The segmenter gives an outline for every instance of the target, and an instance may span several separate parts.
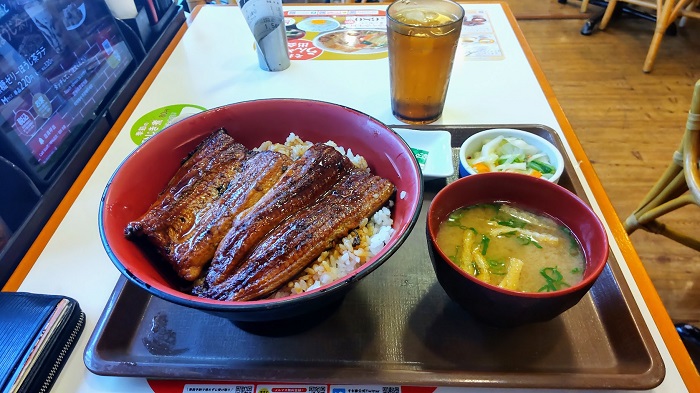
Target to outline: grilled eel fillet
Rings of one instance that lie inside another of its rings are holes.
[[[201,142],[189,156],[184,159],[180,167],[164,189],[150,207],[146,214],[156,215],[159,211],[167,209],[174,203],[183,198],[188,198],[192,191],[192,187],[195,183],[190,180],[199,173],[210,171],[211,162],[212,158],[219,156],[231,148],[239,149],[244,147],[236,142],[224,129],[219,129]]]
[[[211,203],[220,198],[230,182],[240,171],[243,163],[251,153],[243,146],[235,142],[224,130],[219,130],[205,139],[185,161],[156,200],[140,218],[128,224],[125,230],[125,235],[130,238],[145,237],[166,260],[172,265],[179,276],[186,280],[195,280],[202,267],[181,265],[173,248],[176,244],[183,242],[185,235],[190,232],[201,212],[206,209]]]
[[[207,274],[205,283],[196,291],[202,291],[209,287],[219,284],[227,278],[251,250],[274,228],[297,211],[307,207],[319,198],[353,168],[353,164],[347,158],[332,147],[324,144],[315,144],[308,149],[305,154],[291,165],[277,184],[252,207],[237,216],[230,230],[219,245]]]
[[[220,284],[209,288],[202,296],[223,300],[243,301],[256,299],[270,294],[295,276],[314,260],[325,250],[334,246],[335,242],[360,225],[362,219],[368,217],[386,203],[396,189],[390,181],[363,171],[352,171],[340,181],[326,194],[314,204],[291,217],[272,231],[251,253],[233,275]]]
[[[229,184],[221,197],[213,202],[196,217],[194,226],[171,246],[171,253],[170,258],[175,261],[179,269],[188,269],[188,277],[199,277],[204,267],[214,256],[217,246],[230,229],[236,215],[240,212],[250,207],[262,197],[280,178],[292,161],[288,156],[274,151],[264,151],[256,154],[244,162],[242,168]]]

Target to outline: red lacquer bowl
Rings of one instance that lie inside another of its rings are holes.
[[[587,204],[572,192],[552,182],[526,175],[502,172],[478,174],[462,178],[448,185],[439,192],[432,201],[428,211],[426,228],[429,253],[437,279],[449,297],[478,319],[495,326],[508,327],[550,320],[577,304],[593,285],[605,267],[608,257],[608,238],[603,224]],[[525,293],[504,289],[481,281],[458,267],[437,244],[436,237],[439,226],[457,208],[483,203],[508,202],[535,212],[544,213],[566,225],[582,246],[585,257],[585,269],[582,281],[565,289],[551,292]]]
[[[153,295],[177,304],[222,314],[235,321],[264,321],[284,319],[311,313],[340,299],[358,281],[374,270],[389,258],[407,238],[417,219],[423,195],[423,187],[420,169],[410,149],[400,137],[379,121],[365,114],[349,108],[324,102],[296,99],[265,99],[231,104],[194,115],[168,127],[148,140],[127,157],[114,174],[105,190],[100,208],[99,221],[102,242],[113,263],[129,280]],[[179,291],[172,283],[170,266],[149,256],[138,245],[124,237],[124,229],[128,223],[144,213],[178,168],[184,158],[207,136],[223,126],[236,140],[251,149],[268,140],[282,144],[292,131],[302,139],[314,142],[326,142],[330,140],[365,157],[373,173],[391,180],[397,189],[392,215],[395,233],[380,253],[342,279],[305,293],[280,299],[239,302],[204,299]]]

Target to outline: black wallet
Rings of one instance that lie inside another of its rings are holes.
[[[18,292],[0,292],[0,391],[4,393],[27,392],[48,392],[71,352],[83,329],[85,321],[85,315],[81,310],[77,301],[69,297]]]

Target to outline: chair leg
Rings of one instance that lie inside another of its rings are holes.
[[[696,0],[695,1],[691,1],[686,7],[686,11],[692,11],[696,8],[697,8],[700,3],[700,1]],[[681,28],[685,26],[687,21],[687,18],[688,17],[684,16],[680,18],[678,25],[678,27],[682,27]]]
[[[668,213],[690,204],[700,205],[700,80],[696,83],[685,132],[681,144],[675,153],[673,160],[666,169],[661,177],[647,194],[634,212],[623,223],[626,233],[631,234],[640,228],[652,233],[661,235],[700,252],[700,240],[667,227],[656,219]],[[657,28],[656,33],[663,36],[663,29]]]
[[[665,29],[661,30],[657,29],[654,34],[643,66],[643,72],[648,73],[652,71],[658,51],[660,47],[661,42],[665,32]]]
[[[684,175],[682,166],[673,159],[662,175],[648,192],[640,203],[634,213],[642,212],[647,209],[647,206],[651,204],[652,201],[659,198],[661,194],[666,192],[670,185],[677,184]]]
[[[612,17],[614,12],[617,5],[617,0],[610,0],[605,10],[603,17],[599,26],[600,29],[603,30],[606,28],[609,22]]]
[[[694,203],[693,198],[687,194],[673,199],[664,201],[653,208],[645,212],[646,213],[636,215],[639,224],[643,225],[680,208]]]
[[[686,184],[687,182],[691,195],[695,198],[696,203],[700,205],[700,130],[688,131],[689,134],[688,139],[688,145],[693,147],[689,147],[689,149],[696,149],[690,151],[684,162],[685,168]]]
[[[669,25],[674,22],[674,8],[677,3],[676,1],[668,0],[663,2],[660,10],[657,9],[657,18],[655,32],[646,58],[644,63],[643,70],[646,73],[651,72],[663,37]]]
[[[587,10],[588,5],[589,1],[590,0],[583,0],[581,6],[580,11],[581,13],[585,13]]]

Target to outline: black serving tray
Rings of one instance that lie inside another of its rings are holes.
[[[318,316],[318,322],[309,329],[292,335],[272,337],[253,334],[241,329],[226,319],[170,303],[152,296],[121,277],[86,347],[83,361],[91,372],[102,375],[170,379],[343,384],[379,384],[427,386],[623,389],[650,389],[660,384],[666,374],[663,362],[619,268],[618,261],[611,254],[607,266],[594,286],[581,302],[554,320],[510,329],[495,328],[479,323],[449,299],[435,279],[427,251],[425,232],[426,211],[435,193],[456,177],[457,169],[454,177],[426,182],[425,197],[418,223],[402,247],[383,265],[359,283],[330,315]],[[558,146],[566,159],[566,169],[559,183],[586,200],[581,184],[557,134],[550,128],[537,125],[497,125],[491,126],[449,126],[405,127],[413,129],[451,131],[455,165],[458,147],[470,135],[488,128],[518,128],[541,136]]]

